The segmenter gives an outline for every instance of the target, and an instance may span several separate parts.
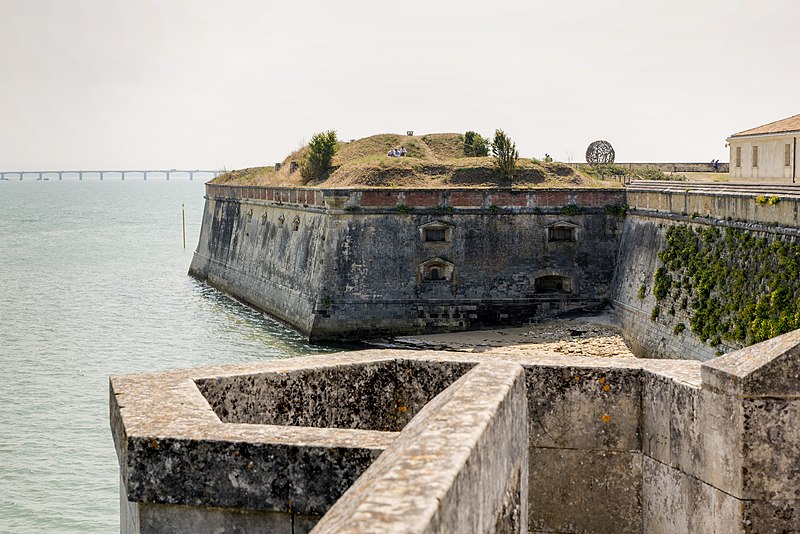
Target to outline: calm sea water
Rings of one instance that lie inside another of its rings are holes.
[[[187,276],[191,255],[197,243],[203,206],[202,181],[27,181],[0,181],[0,457],[0,532],[108,533],[118,530],[118,467],[108,423],[108,376],[115,374],[262,360],[332,350],[307,344],[296,333]],[[187,248],[183,249],[181,231],[181,203],[186,208]]]

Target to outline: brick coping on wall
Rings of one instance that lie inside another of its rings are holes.
[[[624,204],[626,192],[622,189],[523,189],[501,188],[393,189],[361,188],[329,189],[290,187],[237,186],[213,184],[206,184],[207,196],[219,199],[248,200],[264,201],[269,203],[344,210],[401,208],[428,209],[494,209],[554,208],[574,205],[584,208],[601,208],[611,205]]]

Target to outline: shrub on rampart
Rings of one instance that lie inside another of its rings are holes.
[[[513,142],[503,131],[498,129],[495,133],[494,139],[492,143],[492,153],[495,158],[495,165],[502,177],[509,180],[513,179],[516,164],[519,154]]]
[[[320,177],[330,169],[337,147],[337,137],[334,129],[329,131],[318,133],[313,135],[308,145],[308,151],[301,166],[301,175],[306,182]]]
[[[471,157],[483,157],[488,156],[489,145],[489,141],[476,132],[472,131],[467,131],[464,135],[464,155]]]

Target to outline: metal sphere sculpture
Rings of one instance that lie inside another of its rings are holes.
[[[604,140],[598,140],[591,143],[588,147],[586,153],[586,162],[592,164],[609,164],[614,163],[615,157],[615,153],[611,144]]]

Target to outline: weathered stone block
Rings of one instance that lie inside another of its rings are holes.
[[[742,501],[735,498],[677,469],[647,457],[643,458],[643,485],[642,532],[658,534],[667,534],[690,533],[696,534],[741,532],[745,530],[742,520]]]
[[[597,533],[602,532],[641,533],[642,510],[641,506],[642,486],[642,455],[638,452],[624,452],[539,448],[532,448],[530,452],[529,515],[529,529],[535,532]]]
[[[700,389],[687,386],[676,387],[673,382],[671,389],[672,399],[669,411],[670,417],[670,449],[669,464],[691,474],[700,474],[704,457],[702,419],[700,404]]]
[[[673,391],[673,379],[665,376],[650,372],[643,372],[642,401],[642,453],[669,465],[671,454],[670,430],[671,422]]]
[[[743,526],[742,531],[756,533],[778,533],[795,534],[800,532],[800,500],[791,500],[775,499],[768,501],[744,501],[742,513],[743,517],[742,522]]]
[[[557,447],[583,449],[640,450],[639,424],[641,413],[641,369],[628,369],[536,366],[526,368],[531,423],[530,430],[530,447]]]
[[[186,506],[176,505],[144,504],[138,506],[140,521],[138,534],[194,534],[202,532],[212,532],[221,534],[232,533],[267,532],[277,534],[299,534],[293,527],[293,518],[291,513],[274,512]]]
[[[706,391],[699,388],[678,383],[672,383],[672,401],[670,413],[670,456],[668,464],[735,496],[742,497],[742,474],[743,468],[741,438],[741,407],[731,398]]]
[[[743,475],[743,496],[748,499],[789,500],[800,500],[800,399],[794,400],[760,398],[743,400]]]
[[[313,533],[408,532],[487,532],[502,531],[520,533],[527,532],[527,517],[522,511],[527,509],[527,461],[526,404],[524,372],[519,365],[502,362],[491,362],[478,365],[425,406],[372,466],[329,511],[315,527]]]
[[[693,443],[699,448],[693,458],[692,469],[686,472],[713,486],[738,498],[744,498],[743,485],[743,474],[746,468],[742,453],[744,438],[742,434],[743,425],[741,404],[730,397],[715,394],[702,389],[699,396],[700,418],[695,426]]]
[[[681,471],[644,455],[643,460],[642,522],[642,532],[650,534],[675,534],[688,532],[688,515],[686,496],[688,490],[686,476]]]
[[[240,423],[361,429],[391,431],[399,431],[428,401],[467,371],[472,365],[454,362],[433,364],[422,361],[389,359],[355,364],[288,370],[276,373],[214,377],[197,380],[198,387],[221,420],[227,423]]]
[[[126,481],[128,498],[137,502],[237,508],[271,511],[295,511],[306,514],[323,514],[369,466],[382,451],[378,450],[305,446],[300,443],[283,445],[264,443],[245,443],[233,441],[179,440],[150,437],[129,439],[129,459]]]

